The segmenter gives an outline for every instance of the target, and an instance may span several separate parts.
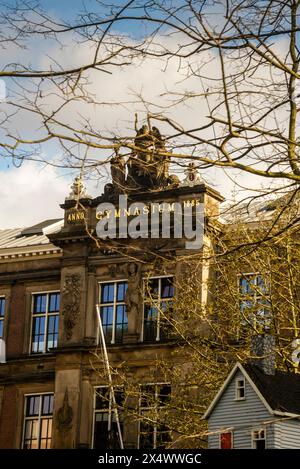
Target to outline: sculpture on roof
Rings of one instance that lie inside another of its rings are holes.
[[[174,175],[169,175],[170,158],[170,152],[166,151],[165,140],[156,126],[149,129],[148,125],[143,125],[137,132],[134,141],[134,148],[127,161],[116,150],[116,154],[110,161],[111,171],[112,183],[106,184],[104,191],[105,195],[113,197],[121,192],[127,192],[139,190],[159,190],[178,186],[180,182],[178,177]]]
[[[154,127],[150,129],[146,124],[138,130],[134,143],[136,148],[132,153],[129,159],[128,166],[128,182],[130,186],[135,186],[148,189],[160,189],[165,188],[168,184],[170,157],[170,155],[161,153],[166,153],[165,142],[158,128]]]

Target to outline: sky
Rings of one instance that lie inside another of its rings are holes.
[[[70,186],[78,172],[28,161],[18,167],[10,160],[0,158],[0,175],[1,179],[0,192],[1,207],[0,212],[0,228],[20,227],[29,226],[46,219],[62,217],[63,213],[59,206],[70,192]],[[114,69],[111,75],[102,73],[90,74],[89,91],[96,96],[98,100],[116,101],[118,103],[127,102],[133,99],[134,93],[142,93],[145,98],[165,105],[169,98],[165,96],[169,89],[175,89],[180,92],[189,89],[198,89],[197,77],[192,77],[187,81],[183,81],[178,69],[178,64],[171,61],[166,69],[164,62],[145,60],[142,66],[130,65],[122,69]],[[145,116],[145,109],[142,104],[134,105],[129,103],[115,107],[101,106],[86,109],[85,105],[75,103],[64,115],[65,121],[75,123],[78,115],[84,115],[92,121],[94,126],[103,129],[117,129],[125,133],[132,132],[135,112]],[[58,43],[35,41],[28,50],[9,47],[0,53],[0,63],[27,60],[41,66],[45,65],[49,57],[53,56],[65,64],[81,63],[91,51],[88,44],[80,48],[73,45],[67,50],[61,49]],[[256,177],[232,171],[228,178],[224,172],[210,169],[202,174],[206,182],[227,198],[231,198],[233,194],[233,179],[238,180],[240,187],[255,187],[261,183]],[[72,20],[85,3],[87,10],[92,5],[99,4],[94,0],[41,0],[45,9],[51,16]],[[169,117],[180,118],[187,126],[193,127],[195,122],[201,122],[206,117],[203,102],[200,98],[193,100],[193,106],[181,106],[172,117],[172,110]],[[14,119],[14,124],[21,136],[37,136],[39,131],[39,125],[32,116],[23,116]],[[61,148],[54,145],[48,145],[41,150],[43,158],[58,162],[61,157]],[[104,180],[94,176],[92,180],[86,181],[87,191],[93,196],[101,195]],[[133,38],[141,35],[140,25],[135,22],[127,26],[118,25],[118,31],[129,33]],[[15,83],[9,83],[7,87],[9,96],[16,93]],[[163,39],[171,46],[176,43],[177,38],[167,37]],[[56,96],[50,97],[54,103]]]

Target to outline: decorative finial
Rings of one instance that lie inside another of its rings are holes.
[[[202,178],[199,173],[198,169],[194,162],[190,162],[192,163],[189,163],[187,169],[183,172],[186,174],[186,178],[182,181],[181,185],[184,186],[193,186],[199,184],[203,184],[204,182]]]
[[[86,194],[86,190],[82,182],[82,180],[80,176],[77,176],[71,186],[71,191],[68,197],[68,199],[78,199],[90,197]]]

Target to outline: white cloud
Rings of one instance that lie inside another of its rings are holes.
[[[67,178],[59,176],[57,171],[52,166],[47,166],[43,168],[35,163],[29,162],[24,164],[19,168],[13,168],[0,172],[1,181],[0,192],[1,207],[0,228],[24,227],[32,225],[46,219],[63,217],[63,212],[59,205],[68,193],[70,182]]]

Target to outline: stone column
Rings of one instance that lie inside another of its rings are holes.
[[[79,426],[79,440],[77,446],[77,448],[87,449],[91,448],[92,443],[93,409],[94,395],[94,391],[93,387],[90,383],[90,373],[87,371],[83,371],[82,381],[81,388],[80,411]]]

